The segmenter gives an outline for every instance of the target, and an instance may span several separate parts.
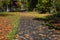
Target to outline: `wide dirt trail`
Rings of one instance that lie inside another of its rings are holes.
[[[60,35],[59,31],[57,31],[53,29],[47,29],[49,28],[41,24],[44,23],[42,21],[34,20],[32,19],[35,17],[25,16],[24,17],[23,13],[20,19],[19,27],[17,33],[17,38],[16,36],[15,40],[60,40]],[[26,13],[26,15],[27,15],[27,14]]]

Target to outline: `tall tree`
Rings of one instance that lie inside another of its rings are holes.
[[[5,11],[9,11],[8,6],[10,2],[10,0],[4,0],[3,2],[5,9]]]

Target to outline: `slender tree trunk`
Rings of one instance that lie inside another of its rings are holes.
[[[8,6],[7,4],[7,8],[6,11],[9,12]]]

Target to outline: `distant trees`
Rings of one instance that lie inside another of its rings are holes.
[[[34,7],[35,9],[38,2],[38,0],[29,0],[27,1],[28,3],[28,10],[33,11]]]
[[[57,0],[56,3],[56,9],[59,13],[60,11],[60,0]]]
[[[26,9],[27,5],[28,7],[27,2],[28,4],[27,0],[18,0],[18,2],[17,2],[19,7],[21,7],[21,9]]]
[[[53,13],[57,13],[55,12],[60,11],[60,0],[38,0],[38,2],[37,7],[40,12],[47,13],[45,12]]]
[[[12,1],[12,4],[11,4],[12,6],[11,6],[12,9],[14,7],[14,9],[13,10],[27,9],[26,10],[33,11],[33,9],[37,8],[37,10],[39,10],[39,12],[47,13],[46,12],[52,12],[55,11],[57,7],[57,10],[59,10],[60,7],[60,0],[16,0],[15,4],[13,4],[12,0],[3,0],[3,1],[0,1],[0,9],[3,9],[4,11],[9,11],[9,6]],[[17,6],[14,6],[16,4]],[[57,1],[57,2],[56,1]],[[13,5],[12,4],[13,4]],[[59,8],[58,7],[59,7]]]
[[[52,1],[50,0],[38,0],[38,2],[37,6],[38,10],[44,13],[49,12],[50,12],[50,8],[51,9],[53,5],[52,6]]]
[[[3,5],[5,9],[5,11],[9,11],[8,7],[10,2],[10,0],[4,0],[3,3]]]
[[[0,2],[0,11],[8,11],[8,6],[10,2],[10,0],[3,0],[1,1]]]
[[[3,1],[0,1],[0,11],[3,11]]]

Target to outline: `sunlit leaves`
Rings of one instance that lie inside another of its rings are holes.
[[[43,3],[47,3],[49,1],[46,0],[42,0]]]
[[[20,0],[18,0],[17,5],[18,3],[18,5],[20,8],[22,4]]]

